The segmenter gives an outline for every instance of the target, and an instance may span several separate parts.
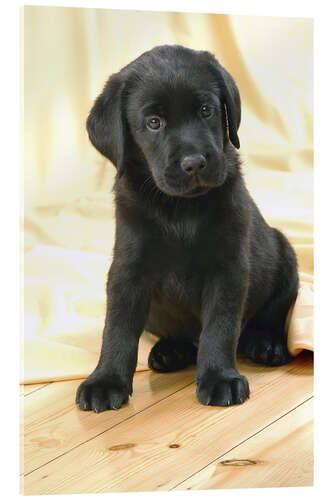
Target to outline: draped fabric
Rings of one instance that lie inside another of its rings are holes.
[[[85,121],[93,102],[109,76],[145,51],[159,44],[178,44],[211,51],[236,79],[242,99],[242,121],[239,132],[244,175],[248,188],[267,221],[284,232],[294,246],[298,257],[301,285],[297,300],[288,317],[288,343],[290,352],[295,355],[303,348],[313,350],[313,249],[312,202],[313,168],[312,93],[312,19],[237,16],[56,7],[27,6],[22,9],[22,76],[24,144],[24,241],[24,333],[22,337],[22,361],[21,382],[28,383],[86,377],[96,365],[100,349],[106,302],[105,287],[107,272],[112,259],[115,226],[112,190],[115,168],[93,148],[87,137]],[[156,340],[146,331],[140,341],[138,370],[147,369],[147,353]]]

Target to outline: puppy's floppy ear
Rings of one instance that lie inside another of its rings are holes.
[[[110,77],[105,86],[101,94],[97,97],[88,117],[86,125],[90,140],[97,150],[110,160],[116,167],[118,171],[118,175],[121,176],[124,170],[124,159],[126,126],[124,112],[124,103],[123,94],[125,83],[119,74],[115,74]]]
[[[240,145],[239,139],[237,133],[241,119],[241,102],[239,92],[235,82],[230,74],[217,61],[213,55],[212,57],[214,70],[217,75],[220,92],[220,97],[222,106],[223,118],[222,116],[224,128],[226,132],[225,140],[229,138],[233,145],[238,149]]]
[[[222,97],[224,103],[226,115],[225,117],[227,124],[229,138],[233,145],[239,150],[240,144],[237,132],[240,124],[241,118],[241,102],[239,92],[237,87],[232,77],[224,68],[220,66],[219,71],[221,75],[220,86]]]

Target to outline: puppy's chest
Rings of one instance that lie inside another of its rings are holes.
[[[201,231],[201,226],[200,221],[193,218],[186,218],[181,217],[175,218],[170,223],[162,225],[162,230],[163,236],[167,238],[175,241],[175,244],[179,243],[188,246],[194,243],[199,236]]]
[[[193,271],[185,269],[181,271],[168,270],[162,274],[158,283],[155,289],[155,298],[165,301],[166,300],[170,303],[182,305],[193,305],[199,301],[200,291],[201,287],[200,282],[200,277]]]
[[[156,288],[156,296],[166,299],[170,302],[184,305],[189,304],[193,305],[200,302],[201,290],[206,277],[205,258],[197,248],[185,247],[181,244],[173,245],[169,243],[162,254],[161,265],[158,273],[159,277]]]
[[[183,219],[174,220],[163,228],[163,232],[154,241],[154,256],[158,259],[154,261],[155,272],[158,277],[156,284],[156,295],[171,302],[185,305],[186,303],[191,304],[200,303],[202,290],[207,278],[214,268],[220,252],[217,247],[221,245],[214,230],[209,227],[209,221],[204,225],[200,217]]]

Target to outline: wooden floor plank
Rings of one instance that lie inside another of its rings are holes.
[[[40,383],[42,384],[38,384],[20,385],[20,395],[22,396],[26,396],[40,389],[45,387],[51,383]]]
[[[252,391],[250,400],[242,405],[225,408],[202,406],[196,400],[194,383],[179,391],[95,438],[73,449],[69,452],[25,476],[24,487],[24,494],[50,494],[95,493],[115,491],[137,491],[170,490],[186,479],[226,452],[312,396],[312,358],[305,354],[298,357],[291,363],[282,367],[270,368],[248,363],[240,363],[240,371],[248,376]],[[103,414],[92,417],[100,418]]]
[[[78,411],[75,402],[76,389],[82,380],[67,381],[52,383],[40,391],[34,392],[24,399],[24,424],[23,428],[24,454],[23,460],[24,464],[24,473],[30,472],[53,459],[110,428],[129,417],[189,384],[194,380],[195,372],[193,368],[180,372],[165,374],[152,373],[151,371],[139,372],[135,374],[133,387],[134,391],[133,396],[128,404],[118,411],[112,411],[100,413]]]
[[[267,487],[271,488],[309,486],[313,486],[313,398],[307,401],[254,436],[221,457],[187,480],[183,482],[174,489],[178,490],[195,490],[257,488]]]

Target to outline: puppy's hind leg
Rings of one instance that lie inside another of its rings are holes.
[[[195,344],[199,337],[201,325],[198,319],[191,314],[181,309],[173,309],[168,305],[162,304],[157,305],[152,301],[148,318],[145,327],[146,330],[152,333],[160,338],[156,344],[152,348],[148,358],[148,366],[153,370],[160,372],[170,372],[180,370],[197,363],[197,348]]]
[[[297,295],[298,289],[298,276],[296,258],[293,249],[282,233],[275,229],[275,233],[280,244],[281,256],[279,272],[277,273],[277,277],[275,293],[262,309],[259,310],[246,326],[239,339],[238,350],[238,355],[248,358],[257,363],[262,363],[271,366],[277,366],[287,363],[291,358],[287,346],[286,318],[289,310]]]
[[[286,318],[289,310],[297,295],[298,281],[295,277],[293,286],[288,292],[285,290],[271,299],[249,322],[243,330],[239,340],[237,353],[240,357],[244,357],[252,360],[253,362],[265,364],[271,366],[277,366],[285,364],[290,361],[291,357],[288,350],[287,343]]]
[[[277,366],[285,364],[290,360],[290,355],[287,346],[287,334],[285,326],[285,322],[288,311],[292,301],[290,300],[283,300],[283,297],[275,297],[258,312],[249,322],[241,334],[238,345],[237,353],[240,357],[244,357],[249,359],[256,363],[260,363],[272,366]]]
[[[256,363],[261,363],[270,366],[277,366],[285,364],[290,361],[291,357],[288,350],[287,343],[286,319],[289,309],[294,299],[290,296],[287,300],[284,296],[272,299],[267,305],[252,318],[243,331],[240,337],[238,345],[237,353],[240,357],[244,357],[249,359]]]
[[[185,340],[176,340],[169,337],[160,339],[153,347],[149,355],[148,362],[149,368],[159,372],[168,372],[180,370],[196,363],[197,353],[197,349],[192,342]]]
[[[286,335],[282,330],[257,328],[254,326],[248,326],[241,335],[238,347],[237,354],[241,357],[247,358],[256,363],[263,364],[270,366],[279,366],[285,364],[290,361],[291,357],[287,347]]]

